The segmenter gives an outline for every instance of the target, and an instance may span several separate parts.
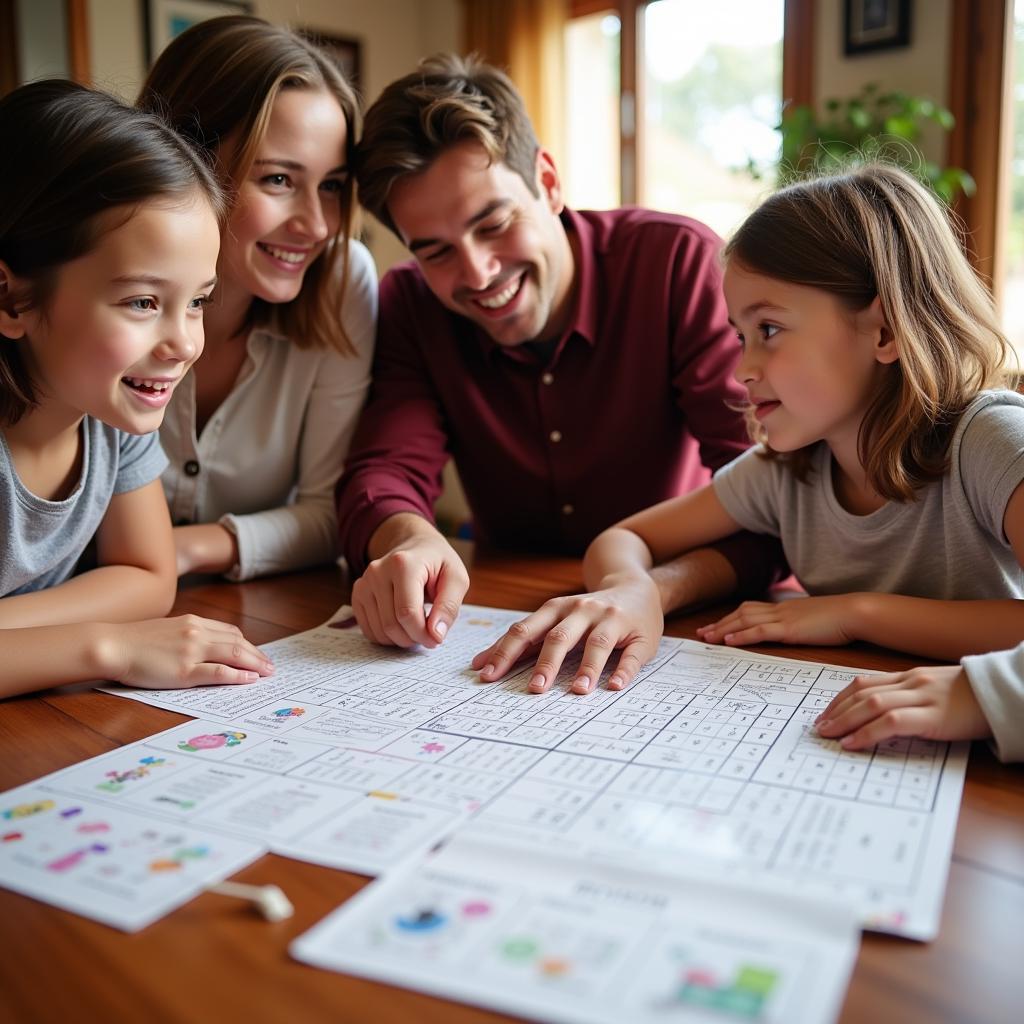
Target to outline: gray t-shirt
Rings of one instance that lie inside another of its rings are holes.
[[[138,436],[125,433],[87,416],[81,424],[82,468],[79,484],[67,498],[56,502],[42,499],[25,488],[15,471],[6,439],[0,432],[0,597],[46,589],[68,579],[100,524],[113,496],[140,488],[159,477],[167,463],[156,433]]]
[[[951,441],[950,470],[944,478],[922,487],[915,502],[890,502],[868,515],[849,514],[836,499],[832,483],[831,450],[821,441],[813,453],[811,472],[802,484],[782,461],[759,458],[756,446],[716,472],[713,486],[724,507],[737,522],[751,531],[779,536],[793,572],[808,592],[816,595],[868,591],[890,593],[944,600],[1024,598],[1024,574],[1003,532],[1003,518],[1010,496],[1024,477],[1024,397],[1009,391],[982,392],[964,412]]]

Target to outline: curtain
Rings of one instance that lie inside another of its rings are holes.
[[[568,0],[463,0],[465,53],[474,52],[508,73],[521,93],[541,145],[552,152],[557,162],[564,149],[564,65],[563,34],[568,15]]]

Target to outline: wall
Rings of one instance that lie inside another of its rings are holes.
[[[357,38],[361,44],[361,69],[364,98],[371,102],[389,82],[413,69],[421,57],[440,50],[456,50],[461,44],[460,0],[277,0],[255,0],[254,13],[270,21],[317,29],[327,34]],[[133,100],[144,78],[146,68],[142,6],[139,0],[91,0],[88,11],[93,83]],[[407,255],[403,247],[382,227],[367,217],[369,241],[380,272]]]
[[[911,46],[884,50],[846,57],[843,52],[843,0],[819,0],[816,7],[815,93],[819,103],[833,97],[845,98],[856,93],[865,83],[878,82],[883,88],[896,89],[932,99],[945,105],[949,103],[950,30],[952,19],[952,0],[912,0]],[[921,146],[930,159],[944,161],[945,134],[935,126],[927,127]]]

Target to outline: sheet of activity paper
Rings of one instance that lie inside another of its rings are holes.
[[[369,886],[291,945],[291,955],[304,962],[556,1024],[655,1024],[666,1020],[686,1022],[758,1021],[764,1024],[824,1024],[836,1020],[857,952],[859,933],[854,908],[833,901],[691,880],[665,872],[592,864],[553,852],[538,862],[527,849],[457,839],[439,852],[412,861]]]
[[[848,753],[810,728],[819,710],[854,676],[854,671],[667,638],[630,689],[570,695],[571,664],[544,696],[526,693],[529,667],[499,684],[481,685],[468,667],[470,659],[523,613],[467,606],[442,647],[434,651],[385,649],[366,642],[344,609],[331,624],[266,646],[277,666],[274,678],[249,686],[170,691],[112,691],[201,719],[43,780],[46,785],[264,842],[278,853],[376,875],[457,828],[611,864],[646,860],[703,878],[768,883],[788,891],[836,896],[854,903],[865,926],[918,938],[933,937],[937,930],[966,764],[966,747],[919,740],[893,740],[870,752]],[[165,758],[163,769],[115,795],[97,790],[97,770],[123,772],[152,755]]]
[[[265,852],[262,845],[107,806],[100,802],[62,794],[44,785],[27,785],[0,795],[0,885],[129,932],[138,930],[194,896],[204,888],[239,870]]]

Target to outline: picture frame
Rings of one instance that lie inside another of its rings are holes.
[[[196,23],[216,17],[234,14],[253,14],[253,4],[247,0],[143,0],[143,12],[147,62],[150,66],[163,49],[171,40]]]
[[[910,45],[911,21],[911,0],[844,0],[844,53],[848,56],[892,48],[904,47]]]
[[[297,33],[309,42],[329,52],[339,64],[348,81],[353,87],[357,94],[361,94],[362,81],[361,43],[357,39],[339,36],[313,28],[295,28]]]

